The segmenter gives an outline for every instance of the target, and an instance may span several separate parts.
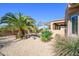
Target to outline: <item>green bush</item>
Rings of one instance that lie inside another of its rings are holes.
[[[49,41],[51,38],[52,33],[48,30],[44,30],[41,34],[41,40],[45,42]]]
[[[54,55],[61,56],[79,56],[79,37],[65,37],[67,38],[63,37],[57,36],[55,40],[56,40],[54,48],[55,46],[55,49],[54,50],[56,54]]]

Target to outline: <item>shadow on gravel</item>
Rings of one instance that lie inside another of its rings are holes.
[[[11,44],[13,41],[12,40],[10,41],[0,41],[0,49]]]
[[[0,40],[4,40],[8,38],[6,38],[0,38]]]
[[[9,40],[6,38],[0,38],[0,49],[2,49],[2,48],[10,45],[13,41],[14,40]],[[0,51],[0,56],[5,56],[5,54]]]
[[[1,52],[0,51],[0,56],[7,56]]]

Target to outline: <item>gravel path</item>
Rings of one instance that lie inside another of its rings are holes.
[[[46,43],[41,41],[40,38],[38,38],[35,40],[32,38],[28,38],[30,39],[25,39],[20,41],[11,43],[10,45],[6,46],[1,49],[0,50],[1,52],[7,56],[51,56],[52,54],[52,44],[51,46],[52,42],[53,41],[47,42]],[[15,38],[13,37],[7,37],[10,39]]]

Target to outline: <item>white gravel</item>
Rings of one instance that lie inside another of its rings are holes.
[[[1,52],[7,56],[51,56],[52,54],[52,45],[50,44],[54,43],[52,41],[48,42],[46,42],[46,43],[41,41],[40,38],[38,38],[35,40],[32,38],[28,38],[30,39],[25,39],[20,41],[11,43],[9,46],[6,46],[1,49],[0,50]],[[13,35],[12,37],[8,37],[8,39],[10,39],[14,38]]]

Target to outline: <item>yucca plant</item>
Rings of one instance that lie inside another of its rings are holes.
[[[48,30],[46,29],[42,31],[41,36],[41,40],[45,42],[49,41],[51,38],[52,33]]]
[[[55,46],[54,45],[55,49],[54,50],[56,54],[54,55],[61,56],[79,56],[79,38],[77,37],[65,37],[67,38],[58,36],[56,39]]]

